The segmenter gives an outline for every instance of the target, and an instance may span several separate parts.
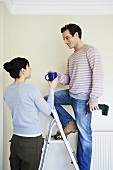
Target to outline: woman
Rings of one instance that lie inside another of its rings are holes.
[[[28,59],[18,57],[16,58],[15,58],[9,62],[7,62],[3,65],[5,70],[9,73],[12,78],[14,78],[14,82],[6,88],[4,96],[4,100],[5,100],[8,106],[11,111],[13,123],[13,135],[11,140],[10,155],[10,164],[11,170],[38,170],[39,165],[40,161],[42,148],[43,146],[43,142],[42,133],[40,127],[39,112],[42,112],[47,115],[51,115],[50,114],[54,106],[54,90],[58,83],[58,78],[55,79],[51,82],[49,82],[49,88],[50,86],[49,95],[47,101],[45,101],[41,94],[39,90],[35,85],[29,84],[25,84],[26,79],[30,78],[31,76],[31,70]]]

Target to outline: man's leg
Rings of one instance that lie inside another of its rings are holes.
[[[72,104],[73,109],[75,114],[77,126],[78,128],[78,138],[77,155],[78,165],[80,169],[81,170],[90,170],[91,159],[92,155],[92,136],[91,123],[92,113],[89,113],[86,117],[86,105],[87,101],[83,100],[81,100],[73,99]]]
[[[73,117],[60,105],[70,105],[70,101],[69,90],[67,89],[68,90],[63,90],[55,92],[54,99],[54,104],[60,120],[63,127],[63,129],[66,125],[74,120]],[[47,100],[48,96],[45,96],[44,99]],[[51,115],[52,117],[54,116],[52,115]]]
[[[64,105],[71,105],[70,95],[69,94],[69,90],[67,89],[68,90],[63,90],[55,92],[54,103],[55,107],[57,112],[63,128],[64,129],[64,133],[67,135],[71,133],[72,133],[76,132],[77,128],[76,123],[72,116],[61,106]],[[47,100],[48,96],[45,96],[44,99]],[[58,136],[60,132],[58,130],[57,134]],[[52,112],[51,115],[53,118]]]
[[[72,116],[61,106],[64,105],[71,105],[70,97],[69,94],[69,90],[63,90],[55,92],[54,104],[60,120],[63,127],[63,128],[67,125],[74,120]]]

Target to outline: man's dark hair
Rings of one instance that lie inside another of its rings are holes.
[[[65,25],[65,26],[61,28],[61,33],[62,33],[67,30],[69,30],[70,33],[73,37],[74,35],[77,31],[80,39],[81,39],[82,34],[82,30],[81,29],[78,25],[74,24],[69,23],[71,24]]]
[[[13,78],[19,78],[19,74],[21,69],[23,68],[26,69],[27,63],[29,67],[29,61],[27,59],[19,57],[18,57],[13,59],[9,62],[6,62],[3,66],[6,71],[9,72],[10,76]]]

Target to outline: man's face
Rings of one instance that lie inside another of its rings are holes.
[[[76,32],[73,37],[72,35],[71,35],[69,31],[70,30],[67,30],[63,32],[62,35],[65,45],[66,43],[70,49],[75,48],[76,48],[77,42],[78,33]]]

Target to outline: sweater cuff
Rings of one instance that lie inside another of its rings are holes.
[[[49,94],[54,95],[54,91],[51,87],[49,90]]]
[[[90,98],[89,101],[92,102],[98,102],[98,99],[96,98]]]
[[[59,72],[58,81],[60,81],[63,75],[64,74],[60,73]]]

